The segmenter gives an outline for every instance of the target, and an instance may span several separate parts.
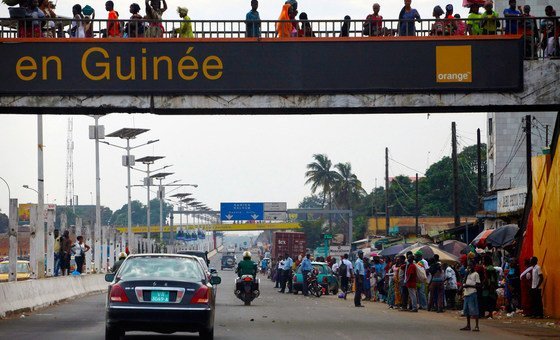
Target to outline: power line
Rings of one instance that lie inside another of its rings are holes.
[[[407,168],[416,172],[425,176],[425,172],[424,174],[423,172],[406,165],[398,161],[391,157],[389,157],[390,160],[398,164]]]

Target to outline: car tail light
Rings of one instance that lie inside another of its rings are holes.
[[[210,293],[211,293],[210,289],[206,286],[201,286],[195,293],[191,299],[190,304],[208,304],[210,297]]]
[[[117,302],[124,303],[129,302],[128,298],[125,291],[122,286],[118,285],[120,284],[114,284],[110,289],[110,302]]]

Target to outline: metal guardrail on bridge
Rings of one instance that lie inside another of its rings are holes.
[[[484,19],[424,19],[413,21],[393,19],[382,20],[368,24],[363,20],[296,20],[290,21],[260,20],[257,27],[254,22],[242,20],[162,20],[156,21],[147,19],[121,20],[102,20],[59,18],[37,19],[24,17],[0,19],[0,38],[65,38],[70,37],[109,38],[174,38],[178,37],[200,39],[235,39],[251,37],[264,38],[278,38],[278,26],[291,23],[295,37],[315,38],[352,37],[361,37],[369,39],[382,39],[388,37],[410,36],[421,37],[435,36],[476,35],[471,27],[476,27],[484,24]],[[556,55],[558,55],[558,36],[560,32],[560,24],[559,17],[520,17],[515,19],[509,18],[499,18],[495,31],[484,31],[488,35],[519,34],[524,44],[524,57],[531,59],[547,57],[544,52],[553,50],[545,48],[549,42],[547,37],[556,37]]]

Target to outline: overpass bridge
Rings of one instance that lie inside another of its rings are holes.
[[[194,21],[195,38],[145,38],[109,39],[87,38],[76,39],[18,38],[12,33],[0,32],[0,53],[4,56],[0,69],[0,113],[69,114],[106,114],[116,112],[169,114],[263,114],[465,112],[558,111],[560,102],[560,60],[544,59],[539,55],[526,57],[525,37],[517,35],[473,36],[426,36],[433,21],[422,20],[416,36],[363,36],[360,29],[362,21],[354,21],[350,37],[338,38],[340,21],[311,22],[317,38],[274,38],[274,21],[267,22],[261,38],[247,38],[241,28],[245,21]],[[394,32],[399,21],[383,20],[388,32]],[[165,21],[166,32],[171,32],[181,22]],[[95,20],[95,27],[106,25],[106,20]]]
[[[181,228],[184,230],[193,230],[202,229],[206,231],[252,231],[275,230],[298,230],[302,228],[298,222],[287,222],[285,223],[249,223],[227,224],[206,224],[198,225],[168,226],[169,225],[163,226],[163,233],[176,232]],[[148,226],[132,226],[132,232],[136,234],[147,233],[148,231]],[[160,226],[150,226],[150,233],[156,233],[160,231]],[[122,233],[127,233],[128,227],[124,226],[115,228]]]

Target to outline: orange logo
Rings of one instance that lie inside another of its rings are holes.
[[[472,83],[472,59],[471,46],[436,46],[436,83]]]

